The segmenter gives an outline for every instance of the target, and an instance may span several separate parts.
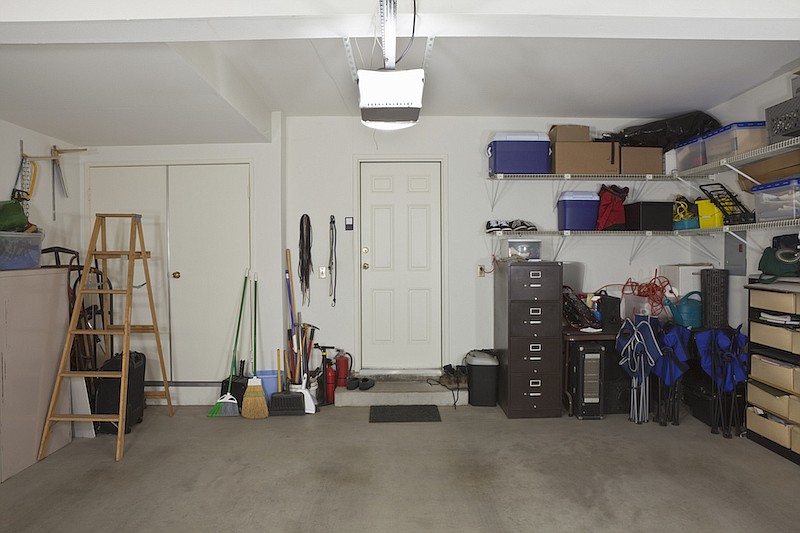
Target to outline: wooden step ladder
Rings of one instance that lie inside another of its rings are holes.
[[[80,303],[85,295],[98,295],[103,298],[105,313],[102,329],[79,329],[80,304],[74,306],[44,427],[38,454],[39,461],[45,457],[51,426],[60,421],[76,421],[109,422],[117,425],[116,462],[123,458],[127,408],[128,377],[130,353],[130,337],[132,333],[151,333],[155,336],[164,390],[146,391],[145,398],[161,399],[166,400],[170,417],[173,412],[161,342],[156,317],[156,313],[148,264],[149,252],[145,250],[141,214],[97,214],[75,298]],[[64,380],[71,377],[92,378],[118,378],[120,385],[118,414],[87,414],[55,413]],[[70,371],[70,352],[76,335],[90,335],[104,338],[107,356],[111,356],[111,336],[122,336],[122,371]],[[91,275],[90,266],[99,258],[102,271],[107,273],[109,259],[127,259],[127,279],[124,289],[87,288]],[[134,265],[136,260],[142,260],[152,322],[146,325],[131,325],[134,280]],[[130,219],[130,229],[129,246],[127,250],[108,250],[107,245],[107,223],[109,219]],[[124,320],[122,324],[109,324],[110,295],[119,295],[124,298]]]

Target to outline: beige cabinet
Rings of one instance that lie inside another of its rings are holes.
[[[5,480],[36,462],[38,449],[68,325],[67,272],[63,269],[34,269],[0,272],[0,362],[2,373],[0,380],[0,482]],[[62,423],[54,426],[49,443],[48,454],[70,443],[72,436],[71,425]],[[61,395],[58,412],[70,412],[70,395],[68,387]]]

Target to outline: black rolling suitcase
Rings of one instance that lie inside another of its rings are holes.
[[[142,422],[144,407],[144,382],[146,363],[146,356],[142,353],[131,350],[129,365],[126,420],[125,433],[129,433],[133,424]],[[95,410],[97,414],[117,414],[119,403],[119,378],[99,378],[97,386]],[[120,371],[122,359],[121,354],[116,354],[105,362],[99,370],[103,371]],[[97,431],[105,433],[117,433],[116,424],[108,422],[101,422],[96,426]]]

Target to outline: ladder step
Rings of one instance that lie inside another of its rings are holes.
[[[152,333],[156,331],[153,325],[130,325],[130,329],[131,333]],[[108,329],[116,331],[122,331],[125,327],[122,325],[118,325],[112,324],[108,326]]]
[[[48,419],[51,421],[96,421],[119,422],[119,415],[115,414],[73,414],[66,413],[62,414],[54,414]]]
[[[123,335],[125,331],[121,328],[119,329],[113,328],[115,329],[73,329],[69,331],[70,334],[77,335]]]
[[[121,250],[111,251],[90,251],[89,254],[90,256],[94,256],[102,258],[120,258],[124,257],[126,258],[130,255],[128,251]],[[133,252],[134,259],[142,259],[142,252]],[[151,258],[150,252],[146,250],[145,255],[147,258]]]
[[[121,371],[101,371],[70,371],[60,372],[59,375],[61,377],[81,377],[104,378],[121,378],[122,376]]]
[[[79,295],[84,294],[127,294],[127,290],[123,289],[79,289]]]
[[[165,390],[162,390],[158,391],[145,391],[144,394],[144,398],[147,399],[167,399],[167,395]]]

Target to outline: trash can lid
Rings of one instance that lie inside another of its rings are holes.
[[[495,366],[499,365],[497,359],[494,355],[481,351],[473,350],[468,353],[466,357],[466,362],[468,365],[481,366]]]

